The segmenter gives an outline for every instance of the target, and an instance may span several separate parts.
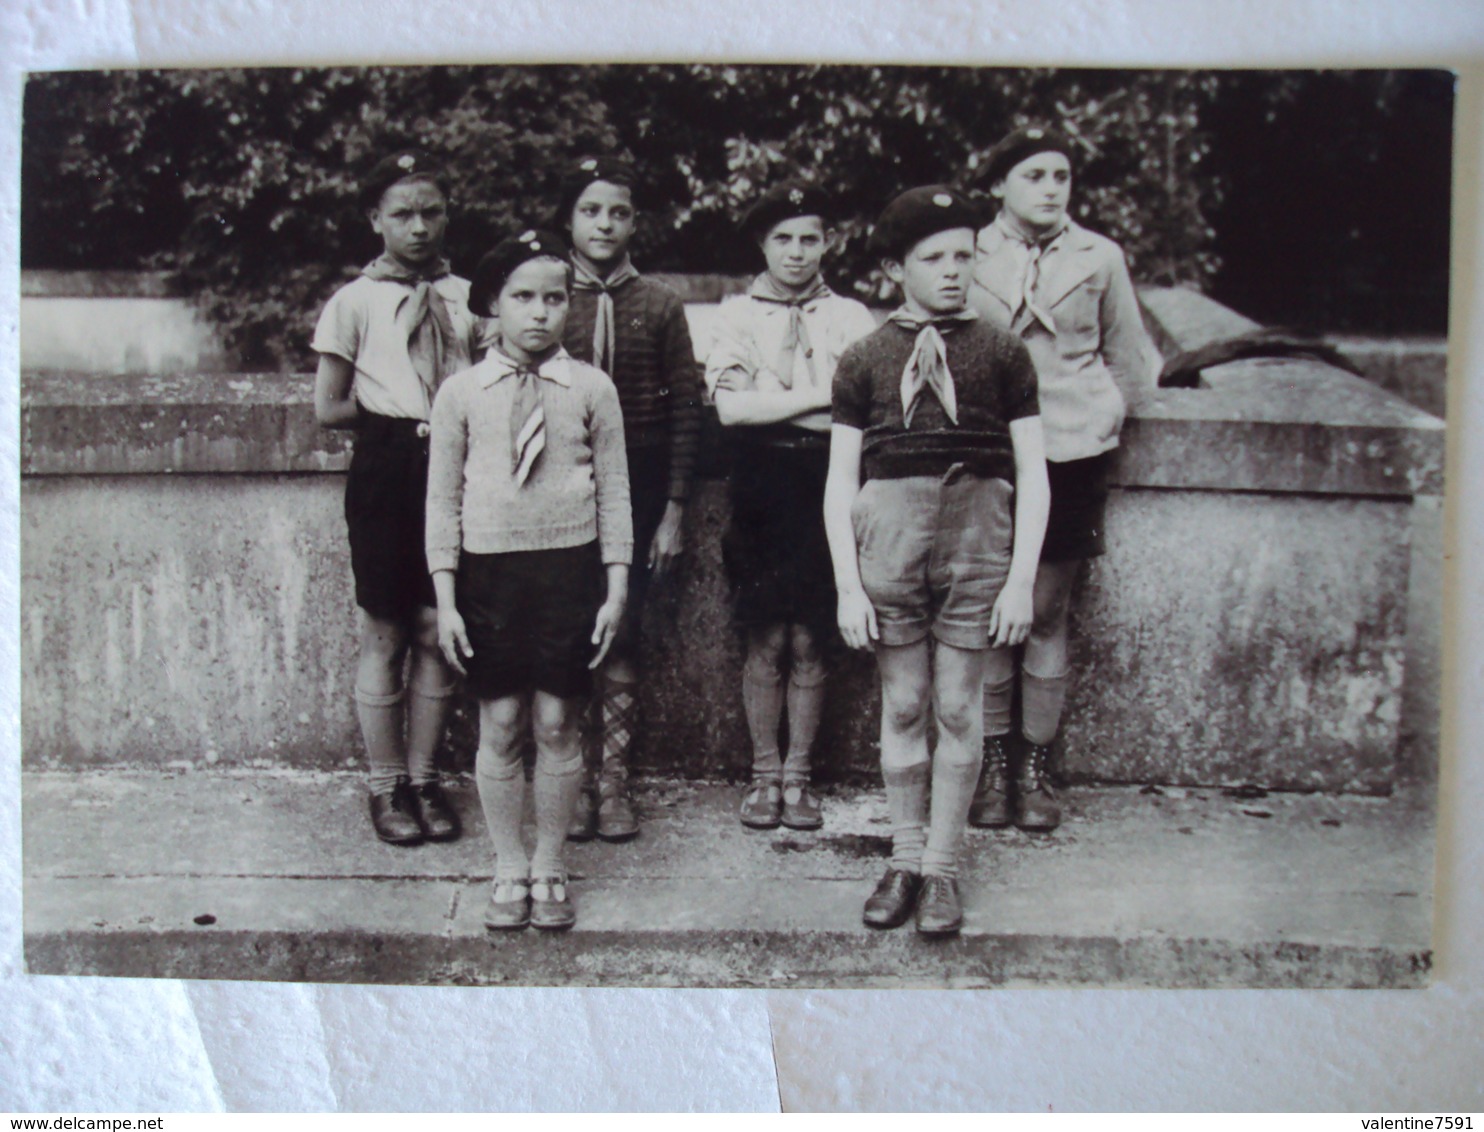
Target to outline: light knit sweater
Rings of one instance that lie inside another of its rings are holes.
[[[632,558],[633,536],[622,418],[616,388],[605,374],[560,350],[539,367],[545,418],[545,447],[524,484],[518,485],[513,474],[511,422],[516,385],[514,363],[495,350],[482,362],[451,377],[440,388],[432,413],[426,539],[429,571],[456,570],[461,552],[486,554],[573,547],[597,539],[604,564],[628,564]]]

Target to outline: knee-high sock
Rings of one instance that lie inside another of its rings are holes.
[[[882,766],[892,838],[891,867],[915,874],[921,873],[928,817],[928,792],[930,765],[927,761],[906,766]]]
[[[415,786],[437,780],[435,757],[457,687],[452,681],[441,687],[423,687],[415,680],[410,683],[407,722],[406,756],[408,775]]]
[[[564,854],[568,829],[582,785],[584,764],[579,749],[559,756],[538,747],[537,763],[534,774],[534,803],[537,841],[530,865],[532,878],[554,877],[565,878]]]
[[[930,815],[926,847],[923,854],[922,867],[924,873],[953,877],[957,875],[958,856],[982,763],[982,732],[980,714],[969,710],[966,719],[951,726],[940,717],[938,743],[933,759]]]
[[[1049,745],[1057,736],[1068,686],[1068,673],[1052,676],[1041,676],[1023,669],[1021,690],[1022,712],[1022,730],[1026,739],[1038,745]]]
[[[988,736],[1004,736],[1012,731],[1012,704],[1015,675],[1014,653],[1008,648],[990,650],[987,659],[987,669],[983,695],[983,735]]]
[[[785,697],[783,680],[780,673],[769,665],[755,662],[750,656],[743,670],[743,703],[754,753],[753,764],[753,775],[767,774],[777,776],[781,773],[782,765],[779,750],[779,733]]]
[[[530,872],[522,838],[522,825],[524,814],[525,774],[518,743],[511,743],[507,750],[499,751],[481,740],[476,757],[476,778],[481,806],[496,856],[496,875],[498,879],[524,879]]]
[[[612,777],[625,777],[634,735],[637,729],[638,717],[637,683],[613,681],[610,677],[603,682],[600,707],[602,730],[602,774]]]
[[[788,752],[782,768],[785,779],[809,779],[811,770],[811,751],[819,728],[825,694],[826,668],[822,662],[817,661],[811,664],[793,666],[787,685],[786,697],[789,738]]]
[[[407,766],[403,743],[403,690],[385,694],[369,693],[357,687],[355,691],[356,710],[369,760],[371,789],[373,793],[388,793],[394,788],[398,780],[407,776]]]

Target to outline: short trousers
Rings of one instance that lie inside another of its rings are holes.
[[[823,521],[823,494],[828,465],[827,443],[797,447],[757,444],[738,444],[730,482],[731,519],[723,541],[723,559],[732,590],[735,620],[744,627],[786,623],[805,626],[821,644],[831,639],[837,628],[837,600],[833,568]]]
[[[428,469],[428,425],[418,420],[363,414],[357,432],[345,488],[344,509],[348,530],[357,604],[374,617],[406,623],[423,607],[435,607],[436,601],[425,553],[425,515]]]
[[[1050,510],[1040,558],[1042,562],[1070,561],[1099,557],[1105,553],[1104,529],[1110,465],[1114,454],[1110,451],[1088,458],[1064,462],[1047,462],[1050,491]]]
[[[868,480],[862,487],[852,508],[862,586],[875,610],[882,643],[893,647],[914,644],[931,635],[940,642],[961,649],[987,648],[991,613],[1009,572],[1013,541],[1012,486],[1003,479],[972,476],[956,465],[943,475]]]
[[[650,548],[669,502],[670,478],[670,454],[667,448],[628,449],[627,453],[634,542],[633,559],[629,574],[628,594],[624,614],[613,648],[618,653],[631,657],[638,648],[644,603],[652,580],[652,573],[648,565]]]
[[[591,642],[597,612],[606,594],[606,577],[596,541],[571,548],[487,554],[461,553],[456,582],[456,603],[474,654],[465,660],[467,692],[483,702],[537,689],[564,699],[590,695],[593,679],[588,665],[596,650]]]

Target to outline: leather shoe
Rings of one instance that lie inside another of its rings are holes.
[[[567,832],[568,839],[577,842],[590,841],[598,833],[598,807],[594,788],[590,783],[584,783],[579,795]]]
[[[916,928],[920,934],[930,936],[944,936],[958,933],[962,925],[962,909],[956,879],[939,875],[924,876],[922,891],[917,904]]]
[[[625,778],[606,774],[600,778],[598,786],[598,803],[596,817],[596,832],[599,839],[608,842],[619,842],[631,839],[639,833],[639,826],[628,796]]]
[[[899,927],[910,917],[922,886],[923,878],[917,874],[889,867],[864,905],[863,920],[868,927],[887,929]]]
[[[969,825],[979,828],[1001,828],[1011,823],[1011,785],[1007,741],[1004,736],[986,736],[984,740],[984,756],[979,783],[968,814]]]
[[[485,927],[492,931],[517,930],[525,928],[531,921],[531,906],[529,882],[523,879],[496,881],[492,887],[490,902],[484,918]]]
[[[432,841],[450,841],[459,837],[461,830],[459,819],[439,783],[435,781],[413,786],[412,791],[416,805],[416,814],[426,839]]]
[[[781,823],[782,789],[780,782],[773,778],[759,778],[754,780],[742,802],[739,814],[742,825],[756,829],[774,829]]]
[[[818,799],[811,790],[807,781],[793,780],[784,783],[780,820],[783,827],[795,830],[816,830],[822,827],[823,821]]]
[[[564,878],[537,878],[531,881],[530,924],[537,929],[552,931],[570,929],[575,922],[575,908],[567,892],[567,883]]]
[[[407,782],[403,779],[389,792],[372,794],[369,801],[370,815],[376,834],[382,841],[399,846],[410,846],[420,844],[425,836],[417,817],[417,803]]]
[[[1027,742],[1017,777],[1015,823],[1021,829],[1030,832],[1050,832],[1058,827],[1061,821],[1061,809],[1051,782],[1047,764],[1050,752],[1048,747]]]

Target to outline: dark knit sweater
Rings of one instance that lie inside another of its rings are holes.
[[[625,283],[613,292],[615,355],[611,377],[618,391],[628,449],[668,448],[670,455],[669,499],[686,500],[698,450],[701,421],[701,383],[682,300],[669,286],[641,276]],[[594,291],[573,289],[563,343],[569,354],[582,361],[593,364],[593,336],[599,294]]]
[[[889,321],[845,351],[835,373],[832,396],[832,421],[863,430],[862,480],[943,474],[955,463],[963,463],[972,474],[1015,482],[1015,466],[1008,422],[1039,414],[1035,371],[1027,349],[1017,337],[982,320],[939,323],[957,401],[958,424],[951,422],[931,390],[924,390],[909,427],[904,429],[900,377],[914,349],[917,333]]]

